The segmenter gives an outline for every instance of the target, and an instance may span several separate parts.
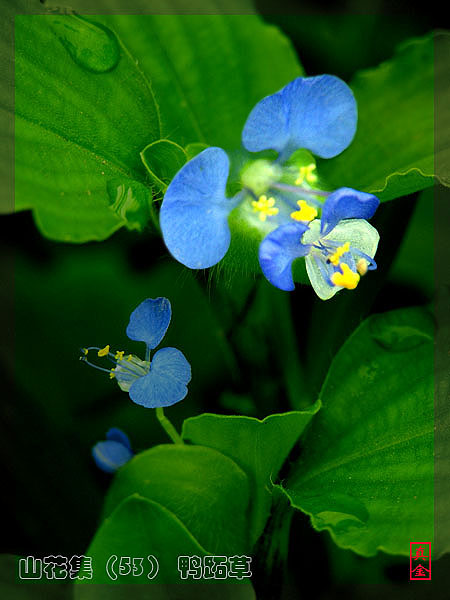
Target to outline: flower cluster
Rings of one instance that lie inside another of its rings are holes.
[[[374,259],[379,239],[378,233],[367,221],[377,209],[379,200],[373,195],[345,187],[330,192],[320,188],[315,164],[309,152],[321,158],[331,158],[341,153],[351,142],[356,131],[357,117],[356,101],[349,87],[335,76],[323,75],[309,78],[299,77],[274,94],[263,99],[253,108],[245,124],[242,135],[243,147],[250,152],[273,150],[279,154],[276,160],[258,159],[247,165],[241,172],[241,190],[231,199],[225,195],[230,169],[230,161],[225,151],[217,147],[208,148],[184,165],[171,182],[165,194],[160,213],[161,228],[167,248],[178,261],[192,269],[208,268],[219,262],[228,250],[231,238],[228,217],[235,208],[248,227],[256,229],[260,235],[259,261],[265,277],[274,285],[283,290],[293,290],[292,262],[303,256],[311,284],[320,298],[327,299],[343,288],[354,289],[366,271],[377,268]],[[297,157],[299,149],[302,157],[308,154],[309,161]]]
[[[122,390],[127,391],[134,402],[148,408],[166,407],[182,400],[187,394],[187,385],[191,378],[191,368],[185,357],[179,350],[169,347],[158,350],[151,359],[151,353],[161,342],[168,328],[171,318],[171,305],[167,298],[145,299],[132,313],[126,331],[128,337],[132,340],[146,342],[146,354],[144,360],[133,354],[127,354],[123,351],[111,352],[109,344],[103,348],[97,347],[91,347],[83,348],[80,360],[97,369],[107,373],[111,379],[115,379]],[[92,363],[88,358],[89,354],[95,352],[99,358],[104,358],[115,366],[108,369]]]

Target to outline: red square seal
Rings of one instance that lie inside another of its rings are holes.
[[[425,580],[431,580],[431,542],[410,542],[410,580],[414,581]]]

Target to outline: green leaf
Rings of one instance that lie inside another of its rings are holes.
[[[198,154],[207,148],[208,148],[208,145],[203,143],[195,142],[187,145],[185,149],[186,155],[187,155],[187,159],[190,160],[196,156]]]
[[[147,176],[138,154],[147,144],[160,138],[159,114],[150,85],[127,50],[110,30],[98,22],[74,15],[37,15],[16,17],[15,38],[16,59],[15,68],[16,79],[15,164],[16,210],[32,209],[37,223],[43,234],[54,239],[75,242],[104,239],[123,225],[141,229],[150,201],[150,194],[142,192]],[[128,190],[140,185],[140,192],[133,195],[131,209],[124,207],[121,199],[119,210],[108,192],[108,186],[118,187],[120,181]]]
[[[229,458],[210,448],[180,445],[163,445],[154,447],[138,455],[120,469],[116,476],[106,499],[105,514],[109,515],[122,500],[135,493],[159,503],[174,513],[204,548],[213,553],[230,555],[237,552],[241,553],[248,548],[248,536],[247,513],[249,501],[249,489],[247,475]]]
[[[178,556],[197,556],[201,558],[208,554],[198,543],[175,515],[159,504],[135,494],[119,504],[111,515],[101,524],[85,555],[92,557],[93,571],[93,579],[77,581],[74,590],[74,600],[94,600],[105,599],[124,600],[131,598],[138,600],[167,600],[174,597],[173,592],[181,600],[206,600],[212,596],[220,600],[255,600],[252,584],[247,580],[238,581],[234,580],[230,583],[209,580],[201,583],[194,580],[182,581],[178,569]],[[116,581],[109,578],[106,571],[106,566],[112,555],[119,557],[142,558],[143,573],[139,575],[119,575],[119,560],[110,564],[109,571],[118,575]],[[149,556],[156,557],[159,569],[154,579],[148,579],[148,575],[151,571]]]
[[[182,146],[194,142],[201,142],[232,150],[240,147],[242,128],[251,109],[261,98],[276,91],[302,73],[293,48],[288,39],[275,27],[265,24],[259,16],[249,14],[237,15],[208,14],[208,15],[110,15],[102,17],[102,21],[112,28],[139,61],[139,65],[151,80],[160,109],[164,136],[173,140]]]
[[[420,39],[414,39],[400,46],[396,55],[390,60],[373,69],[359,72],[351,83],[358,105],[358,128],[354,140],[347,150],[337,157],[328,161],[320,161],[319,170],[332,188],[347,186],[376,194],[382,201],[389,200],[423,189],[433,184],[434,166],[434,71],[433,35]]]
[[[261,534],[270,512],[271,500],[271,483],[275,481],[281,467],[295,443],[319,408],[319,403],[306,410],[272,415],[262,420],[249,417],[205,414],[184,421],[182,434],[185,439],[193,443],[214,448],[233,459],[248,475],[252,490],[253,505],[250,520],[250,531],[251,545],[253,545]]]
[[[187,160],[187,152],[177,144],[169,140],[159,140],[145,147],[141,154],[141,159],[148,171],[150,177],[154,184],[163,193],[174,176]]]
[[[420,540],[432,541],[433,535],[433,322],[428,312],[419,308],[409,308],[370,317],[356,331],[343,346],[333,361],[320,395],[324,407],[313,422],[304,441],[304,450],[284,488],[294,506],[310,515],[313,526],[318,530],[329,530],[337,545],[370,557],[381,549],[388,553],[409,555],[409,541]]]
[[[179,582],[180,578],[177,568],[177,556],[182,555],[196,555],[202,557],[208,553],[191,534],[182,522],[169,509],[154,501],[134,494],[119,503],[109,517],[105,519],[95,535],[86,553],[93,558],[93,579],[89,581],[82,580],[81,585],[76,587],[79,597],[84,599],[89,592],[84,592],[85,588],[90,588],[92,583],[124,584],[129,583],[151,583],[147,576],[151,565],[147,560],[148,555],[156,555],[159,565],[159,571],[154,583],[172,583]],[[108,576],[105,568],[109,557],[115,554],[119,557],[144,557],[144,572],[141,576],[123,575],[114,582]]]

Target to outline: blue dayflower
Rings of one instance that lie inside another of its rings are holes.
[[[292,264],[295,259],[301,257],[305,258],[307,273],[313,288],[319,297],[324,300],[328,299],[344,288],[353,289],[358,285],[361,276],[369,270],[377,269],[374,259],[379,240],[379,233],[364,219],[372,217],[380,202],[375,196],[347,188],[342,188],[329,195],[321,209],[321,219],[314,218],[319,212],[308,205],[303,210],[312,218],[294,219],[295,222],[280,226],[267,235],[261,243],[259,251],[260,264],[265,277],[275,286],[282,290],[291,291],[295,287],[292,274]]]
[[[146,354],[144,360],[133,354],[125,355],[124,351],[111,352],[109,344],[103,348],[97,347],[89,347],[82,349],[82,355],[79,359],[90,365],[109,374],[110,378],[115,379],[122,390],[127,391],[134,402],[148,408],[166,407],[181,401],[187,394],[187,385],[191,378],[191,370],[190,365],[180,350],[169,347],[160,349],[151,357],[151,351],[160,344],[168,328],[171,318],[171,305],[167,298],[145,299],[132,313],[126,330],[128,338],[146,343]],[[114,364],[114,368],[106,369],[90,362],[87,357],[90,351],[95,351],[98,357],[104,357]]]
[[[347,188],[329,192],[317,188],[319,179],[310,155],[306,163],[298,164],[296,156],[298,150],[308,151],[322,158],[331,158],[342,152],[351,142],[355,134],[357,121],[357,107],[352,91],[344,82],[334,76],[323,75],[309,78],[299,77],[274,94],[263,99],[253,108],[244,126],[242,140],[244,148],[251,152],[274,150],[279,153],[276,160],[259,159],[248,165],[241,173],[242,190],[232,198],[225,196],[230,167],[228,156],[222,149],[215,147],[206,149],[182,167],[168,187],[161,207],[160,220],[164,240],[171,254],[183,264],[194,269],[211,267],[224,257],[230,244],[229,213],[239,205],[239,218],[258,231],[262,241],[259,254],[262,270],[271,283],[285,290],[294,289],[290,265],[295,258],[304,256],[313,287],[321,298],[330,297],[345,285],[335,285],[333,281],[348,283],[342,272],[336,274],[329,272],[328,254],[323,253],[326,269],[319,268],[327,286],[326,291],[318,281],[316,265],[324,262],[315,255],[319,243],[325,238],[330,252],[345,220],[366,220],[374,214],[379,202],[375,196]],[[359,269],[364,270],[362,259],[367,262],[367,268],[374,268],[372,230],[363,225],[359,234],[367,233],[371,239],[366,244],[359,240],[340,263],[353,267],[349,257],[357,250],[370,258],[360,256]],[[319,238],[311,243],[301,241],[311,228],[316,236],[316,220],[320,222]]]
[[[97,466],[102,470],[108,473],[113,473],[131,459],[134,455],[129,438],[123,431],[118,428],[110,428],[106,434],[106,441],[98,442],[92,449],[92,455]]]
[[[278,92],[263,99],[253,108],[243,129],[242,140],[244,147],[251,152],[257,152],[268,149],[276,150],[280,155],[279,160],[285,160],[298,148],[306,148],[314,154],[323,158],[331,158],[341,153],[351,142],[356,132],[357,118],[357,108],[355,99],[351,90],[344,82],[335,76],[323,75],[309,78],[299,77],[288,84]]]

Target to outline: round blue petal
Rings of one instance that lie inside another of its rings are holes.
[[[129,393],[132,400],[136,403],[149,408],[163,407],[172,405],[182,400],[187,394],[187,385],[191,378],[191,369],[190,365],[184,356],[178,349],[170,348],[164,348],[156,352],[151,363],[150,370],[148,374],[136,380],[130,388]]]
[[[126,433],[120,429],[113,427],[115,428],[110,428],[106,434],[106,439],[112,441],[120,443],[126,447],[131,451],[132,450],[130,441]]]
[[[329,195],[322,208],[321,223],[321,233],[324,235],[328,234],[342,219],[370,219],[373,215],[378,207],[379,203],[379,199],[374,195],[348,188],[343,187],[335,191]]]
[[[357,118],[357,105],[351,89],[339,78],[329,75],[305,78],[300,77],[292,81],[278,92],[261,100],[251,112],[244,127],[242,138],[242,143],[247,150],[255,152],[267,149],[273,149],[281,153],[283,160],[287,158],[297,149],[304,148],[323,158],[331,158],[341,153],[351,142],[356,132]]]
[[[229,160],[227,154],[220,148],[213,147],[205,150],[188,162],[175,176],[166,191],[160,212],[160,223],[164,241],[169,251],[179,262],[192,269],[208,268],[220,261],[227,252],[230,242],[230,233],[227,217],[237,203],[225,197],[225,191],[229,170]]]
[[[281,290],[288,291],[292,291],[295,287],[292,275],[292,263],[294,259],[308,254],[311,246],[300,243],[303,235],[309,227],[305,224],[295,222],[279,227],[266,236],[260,244],[259,253],[259,260],[263,273],[270,283]]]
[[[126,332],[128,337],[133,340],[145,342],[150,349],[157,347],[163,338],[170,323],[171,317],[171,306],[169,300],[165,298],[160,297],[156,299],[146,299],[131,313],[129,322]]]
[[[109,440],[107,441],[98,442],[92,449],[92,455],[97,466],[102,470],[108,473],[113,473],[132,458],[133,452],[127,447],[121,443],[116,441]]]

